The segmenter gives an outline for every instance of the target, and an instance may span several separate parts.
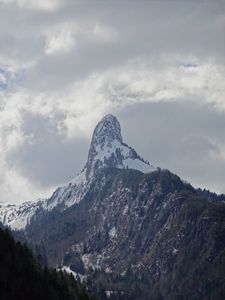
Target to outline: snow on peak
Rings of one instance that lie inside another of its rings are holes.
[[[119,122],[117,118],[111,114],[107,114],[97,125],[93,133],[92,140],[89,152],[88,159],[87,163],[85,167],[86,171],[86,177],[88,178],[92,177],[95,172],[104,167],[127,168],[137,169],[143,172],[149,172],[154,170],[155,168],[137,154],[135,150],[124,143],[121,133],[121,127]]]

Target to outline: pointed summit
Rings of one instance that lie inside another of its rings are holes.
[[[88,159],[86,166],[85,165],[87,179],[91,177],[98,170],[104,167],[127,168],[131,168],[140,170],[144,172],[151,172],[154,168],[149,163],[144,160],[137,154],[135,150],[124,143],[121,133],[121,127],[119,122],[117,118],[111,114],[107,114],[97,125],[93,133],[92,140],[89,152]]]
[[[102,119],[97,125],[95,128],[92,138],[92,144],[105,145],[103,144],[107,143],[110,145],[111,142],[116,140],[121,143],[122,143],[121,129],[120,124],[118,120],[114,115],[110,114],[109,114],[102,118]]]

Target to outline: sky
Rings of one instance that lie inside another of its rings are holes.
[[[97,122],[106,114],[111,113],[118,117],[121,124],[124,141],[136,149],[139,154],[156,166],[167,168],[195,186],[209,189],[214,192],[225,194],[225,0],[160,0],[154,1],[128,0],[98,0],[0,0],[0,198],[0,203],[20,203],[50,196],[54,189],[71,179],[81,170],[86,161],[92,133]]]

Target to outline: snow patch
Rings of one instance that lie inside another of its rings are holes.
[[[65,271],[69,274],[72,274],[76,280],[79,278],[82,284],[87,278],[87,276],[85,275],[83,275],[79,273],[72,271],[69,266],[63,266],[59,268],[58,267],[57,271],[61,271],[59,270]]]
[[[92,268],[94,270],[101,270],[101,266],[99,262],[100,260],[97,258],[93,258],[95,257],[91,254],[84,254],[81,258],[84,265],[85,269]]]
[[[115,229],[115,225],[114,227],[110,229],[109,234],[109,236],[111,239],[115,237],[117,232],[116,227]]]
[[[123,215],[126,215],[129,209],[129,208],[127,204],[124,208],[123,213],[122,211]]]
[[[175,255],[178,253],[178,249],[174,248],[173,247],[172,253]]]
[[[140,171],[144,173],[146,173],[151,172],[156,170],[155,167],[151,166],[151,165],[144,162],[137,158],[137,159],[128,158],[124,160],[123,164],[125,168],[131,169],[135,169]]]

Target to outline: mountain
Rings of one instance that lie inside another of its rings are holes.
[[[16,208],[14,212],[15,217],[9,220],[6,208],[2,208],[2,223],[15,224],[19,220],[28,220],[23,231],[28,242],[44,245],[46,258],[48,265],[72,273],[78,278],[92,291],[98,295],[100,299],[142,300],[146,299],[185,300],[205,299],[216,300],[225,299],[225,288],[224,284],[225,272],[225,210],[224,197],[219,197],[207,191],[197,190],[169,171],[153,167],[138,155],[136,151],[124,143],[122,139],[120,125],[117,119],[111,115],[106,115],[95,128],[92,139],[87,162],[80,174],[66,185],[57,189],[49,199],[31,203],[25,208],[20,209]]]
[[[41,266],[33,257],[31,252],[27,246],[15,241],[8,230],[4,230],[0,229],[0,280],[1,300],[37,300],[44,299],[52,300],[50,299],[59,300],[92,300],[97,299],[88,295],[82,286],[74,280],[73,276],[69,275],[65,272],[58,272],[55,270],[50,270]]]
[[[225,291],[223,282],[225,274],[224,264],[225,260],[225,206],[223,202],[214,203],[198,196],[197,192],[189,185],[181,181],[179,177],[165,170],[158,170],[145,175],[138,170],[114,169],[107,168],[99,171],[88,192],[80,202],[61,213],[55,211],[41,220],[35,222],[27,228],[27,236],[33,241],[44,242],[49,265],[62,267],[75,272],[93,292],[97,292],[101,299],[105,299],[99,291],[112,292],[111,299],[153,299],[224,299]]]
[[[121,134],[121,127],[116,117],[110,114],[104,117],[97,125],[94,131],[90,148],[87,162],[82,171],[72,180],[65,185],[56,189],[50,199],[40,199],[34,202],[28,202],[18,205],[13,205],[9,204],[5,205],[0,205],[0,222],[17,230],[25,229],[35,215],[45,214],[55,208],[56,209],[62,211],[79,202],[84,196],[88,190],[97,172],[106,167],[112,167],[122,169],[128,168],[135,169],[145,172],[150,172],[156,169],[148,162],[139,156],[135,150],[124,143]]]

